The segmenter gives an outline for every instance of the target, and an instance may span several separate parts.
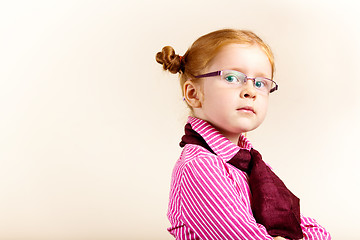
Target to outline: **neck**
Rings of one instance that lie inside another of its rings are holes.
[[[236,145],[238,145],[238,142],[241,135],[241,133],[237,134],[222,132],[224,131],[219,130],[222,135],[230,140],[230,141]]]
[[[241,135],[241,133],[235,133],[224,130],[207,120],[205,119],[207,118],[200,113],[202,112],[196,111],[198,109],[194,109],[194,116],[195,117],[203,120],[206,121],[212,125],[225,137],[229,139],[230,141],[236,145],[238,145],[238,142]]]

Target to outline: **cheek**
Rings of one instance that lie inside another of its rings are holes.
[[[218,88],[215,90],[204,92],[204,105],[213,109],[222,110],[228,106],[233,106],[235,101],[236,103],[236,98],[237,94],[232,91],[228,91],[232,89],[224,89]]]
[[[268,106],[268,97],[263,97],[265,98],[261,99],[260,103],[259,101],[258,109],[261,114],[262,118],[265,118],[267,112]]]

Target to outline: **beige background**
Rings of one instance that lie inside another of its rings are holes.
[[[359,9],[355,1],[297,1],[275,0],[271,1],[235,0],[211,1],[207,0],[99,1],[0,1],[0,239],[26,240],[79,239],[173,239],[165,230],[169,226],[166,216],[169,186],[172,168],[181,150],[178,145],[186,119],[187,111],[182,101],[176,76],[163,72],[161,66],[154,61],[154,54],[166,45],[172,45],[181,55],[197,37],[211,31],[226,27],[251,29],[269,43],[275,53],[277,66],[276,79],[281,89],[271,96],[271,105],[266,121],[260,128],[249,134],[250,139],[292,191],[301,198],[302,213],[316,219],[331,232],[334,239],[360,239],[358,224],[360,190],[359,186],[360,82],[360,46]]]

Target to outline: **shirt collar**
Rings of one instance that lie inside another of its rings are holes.
[[[230,160],[240,149],[244,149],[251,150],[252,145],[245,136],[241,135],[239,139],[238,146],[225,137],[209,123],[201,119],[195,117],[189,116],[188,120],[193,130],[200,134],[213,151],[219,156],[221,156],[226,162]]]

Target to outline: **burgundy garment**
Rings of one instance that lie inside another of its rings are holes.
[[[285,238],[296,239],[304,238],[301,227],[299,199],[289,190],[286,187],[279,177],[265,164],[259,152],[254,149],[248,150],[244,149],[240,149],[238,153],[230,160],[228,162],[237,168],[247,173],[249,177],[249,185],[252,195],[251,206],[254,217],[258,223],[262,224],[266,228],[268,233],[272,236],[281,236]],[[180,144],[181,148],[187,144],[194,144],[199,145],[214,153],[204,139],[197,132],[192,129],[190,124],[185,125],[185,133]]]
[[[183,135],[182,140],[179,145],[181,146],[179,147],[183,147],[187,144],[195,144],[203,147],[212,153],[215,154],[214,152],[206,142],[201,136],[201,135],[194,131],[189,123],[188,122],[185,126],[185,135]]]

